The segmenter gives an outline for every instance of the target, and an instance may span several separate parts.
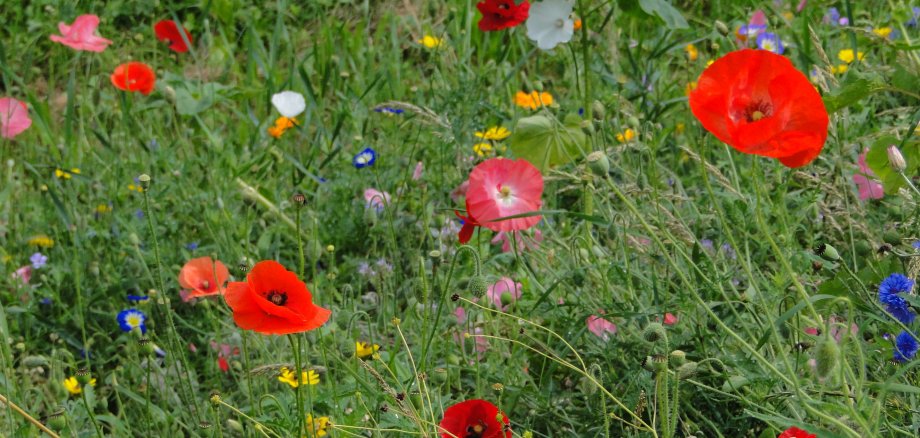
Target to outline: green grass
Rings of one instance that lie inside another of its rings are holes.
[[[295,360],[290,340],[240,330],[222,299],[182,303],[176,276],[186,260],[207,255],[223,261],[238,282],[259,259],[299,269],[298,217],[306,262],[303,276],[317,303],[334,311],[326,326],[299,336],[304,364],[320,369],[321,383],[302,390],[304,411],[331,418],[330,436],[435,436],[445,407],[477,397],[496,403],[510,417],[515,436],[772,436],[793,425],[823,436],[915,436],[919,433],[917,360],[895,365],[891,336],[903,330],[877,303],[877,284],[893,271],[917,278],[918,202],[909,188],[875,201],[859,201],[853,181],[858,153],[890,134],[901,141],[917,123],[920,30],[902,25],[912,5],[905,1],[809,2],[802,13],[783,19],[799,2],[673,2],[690,26],[675,30],[629,1],[582,0],[588,32],[549,53],[539,51],[522,28],[488,34],[478,31],[475,1],[288,1],[76,2],[12,2],[0,9],[0,94],[27,102],[34,125],[14,140],[0,139],[0,394],[63,436],[298,436],[301,418],[294,391],[275,377]],[[838,65],[837,52],[855,46],[867,56],[844,74],[823,73],[820,91],[842,107],[832,114],[827,143],[815,163],[793,171],[769,159],[738,153],[702,129],[689,110],[684,90],[711,61],[734,49],[734,37],[720,35],[715,19],[733,31],[760,7],[788,46],[786,55],[802,72]],[[474,132],[496,125],[515,131],[519,119],[538,113],[560,120],[587,106],[586,146],[573,160],[545,172],[543,239],[538,250],[503,253],[486,229],[474,236],[469,250],[458,250],[452,192],[477,162]],[[505,275],[523,284],[523,295],[505,315],[474,306],[468,285],[475,269],[474,251],[490,283]],[[102,53],[78,52],[49,40],[58,24],[85,12],[101,16],[100,34],[115,43]],[[820,380],[809,366],[825,336],[805,335],[807,326],[827,331],[831,314],[858,325],[858,334],[844,337],[833,373]],[[118,91],[108,80],[116,65],[132,60],[147,62],[157,71],[157,89],[149,96]],[[287,88],[304,94],[308,105],[297,126],[275,140],[265,132],[277,116],[270,95]],[[115,315],[132,306],[125,296],[147,293],[148,339],[168,352],[165,359],[149,355],[136,333],[121,332]],[[193,52],[175,55],[153,37],[152,25],[160,19],[179,19],[194,36]],[[41,433],[26,417],[0,403],[0,436],[25,437]],[[535,112],[513,106],[514,92],[534,89],[551,91],[557,105]],[[585,319],[603,309],[619,330],[606,343],[587,331]],[[11,276],[38,250],[50,258],[26,287]],[[84,367],[98,382],[81,396],[69,395],[62,382]],[[393,199],[380,214],[364,208],[364,189],[387,191]],[[680,317],[662,339],[649,343],[646,334],[666,311]],[[851,9],[853,28],[821,23],[828,6]],[[610,172],[598,177],[583,160],[590,151],[602,151],[610,160]],[[355,170],[351,156],[370,145],[379,153],[375,166]],[[354,357],[356,340],[380,344],[379,358],[362,362]],[[240,349],[222,373],[212,341]],[[895,26],[900,39],[886,42],[864,28]],[[392,117],[372,110],[387,101],[412,107]],[[444,47],[432,51],[415,42],[427,33],[445,39]],[[492,336],[480,357],[464,334]],[[900,143],[915,171],[918,141]],[[43,233],[54,240],[53,248],[35,248],[28,240]],[[153,180],[145,194],[129,188],[142,173]],[[821,243],[836,247],[840,260],[814,254]],[[696,372],[681,371],[673,350],[682,350]],[[683,47],[693,42],[701,54],[689,62]],[[638,134],[632,142],[615,140],[628,127]],[[81,169],[68,179],[55,177],[55,169]],[[468,322],[457,325],[453,311],[464,306]],[[657,355],[671,372],[651,373]],[[425,163],[422,179],[411,179],[416,162]],[[296,192],[306,195],[303,209],[290,200]],[[362,274],[364,262],[380,274]]]

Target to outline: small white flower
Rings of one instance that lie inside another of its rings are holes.
[[[283,91],[273,95],[271,101],[274,106],[282,116],[289,118],[293,118],[299,115],[305,111],[306,105],[304,96],[302,94],[292,91]]]
[[[574,22],[571,17],[575,0],[545,0],[539,3],[534,3],[530,9],[530,14],[526,22],[527,34],[528,38],[535,41],[540,49],[549,51],[561,43],[570,42],[574,33]]]

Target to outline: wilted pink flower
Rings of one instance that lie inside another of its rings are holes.
[[[512,302],[516,301],[522,295],[522,287],[521,283],[516,283],[511,278],[503,277],[489,287],[487,293],[488,298],[502,311],[506,311]]]
[[[31,126],[32,122],[29,116],[27,107],[25,103],[13,98],[5,97],[0,100],[0,133],[4,138],[11,139],[27,129]]]
[[[95,34],[96,33],[100,20],[98,16],[90,14],[85,14],[77,17],[71,26],[61,22],[58,24],[61,35],[51,35],[50,40],[63,44],[76,50],[99,52],[103,51],[113,42]]]
[[[413,172],[412,179],[414,180],[418,180],[422,177],[424,169],[424,165],[421,161],[417,162],[417,163]]]
[[[467,179],[456,188],[450,192],[450,197],[455,203],[459,203],[460,199],[465,197],[467,190],[469,186],[469,180]]]
[[[675,315],[671,313],[666,313],[664,317],[663,325],[669,325],[667,326],[675,325],[678,321],[678,317]]]
[[[866,148],[863,153],[859,155],[858,161],[859,171],[852,176],[853,181],[857,185],[860,199],[864,201],[868,199],[881,199],[884,195],[883,186],[877,181],[873,179],[876,175],[869,168],[866,162],[866,156],[870,149]]]
[[[373,188],[369,188],[364,191],[365,205],[366,208],[373,208],[379,212],[383,210],[386,204],[389,204],[391,198],[387,192],[381,192]]]
[[[609,341],[609,335],[617,333],[617,329],[616,325],[600,316],[592,315],[586,319],[586,324],[589,331],[601,339],[606,342]]]
[[[543,241],[542,233],[538,228],[533,228],[533,237],[525,236],[527,231],[521,231],[515,232],[517,248],[521,251],[528,250],[534,250],[539,248],[539,243]],[[492,244],[496,244],[502,241],[502,252],[512,252],[510,232],[500,231],[495,235],[491,241]]]
[[[24,284],[29,284],[31,279],[32,269],[31,265],[27,265],[20,268],[13,272],[12,277],[14,279],[18,279]]]

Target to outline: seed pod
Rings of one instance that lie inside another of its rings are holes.
[[[472,295],[478,298],[483,296],[488,290],[489,285],[486,279],[481,275],[475,275],[470,279],[469,284],[469,289]]]
[[[600,177],[604,177],[608,175],[610,165],[608,157],[601,151],[595,151],[587,156],[587,164],[592,173]]]
[[[681,350],[675,350],[670,353],[670,360],[675,366],[679,366],[683,365],[686,361],[686,353]]]

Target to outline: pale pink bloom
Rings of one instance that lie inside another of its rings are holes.
[[[675,325],[678,321],[678,317],[675,315],[671,313],[666,313],[664,317],[663,325],[669,325],[667,326]]]
[[[418,180],[423,176],[424,166],[423,164],[420,160],[416,165],[413,172],[412,179],[414,180]]]
[[[586,319],[586,324],[589,331],[599,338],[606,342],[609,341],[610,334],[614,334],[618,331],[616,325],[600,316],[592,315]]]
[[[517,247],[520,251],[529,250],[535,250],[539,248],[539,243],[543,241],[542,232],[538,229],[534,227],[533,237],[525,236],[523,231],[515,233],[516,237],[516,243]],[[512,252],[510,232],[500,231],[495,235],[491,241],[492,244],[502,243],[502,253]]]
[[[5,97],[0,99],[0,135],[5,138],[9,139],[13,138],[30,127],[32,123],[25,103],[13,98]]]
[[[457,307],[455,311],[454,310],[454,314],[457,320],[457,324],[460,325],[464,324],[466,320],[466,313],[464,308],[462,307]]]
[[[193,343],[189,343],[188,347],[190,352],[195,353],[197,353],[198,349],[196,345]]]
[[[469,180],[467,179],[456,188],[450,192],[450,197],[455,203],[459,203],[460,199],[465,197],[469,186]]]
[[[13,272],[12,278],[20,280],[24,284],[29,284],[31,279],[32,269],[31,265],[27,265],[20,268]]]
[[[61,35],[51,35],[50,40],[60,43],[77,50],[97,52],[103,52],[113,42],[95,34],[96,33],[100,20],[98,16],[90,14],[85,14],[77,17],[71,26],[61,22],[58,24]]]
[[[521,283],[516,283],[511,278],[503,277],[489,287],[487,293],[488,298],[502,311],[506,311],[510,305],[510,302],[516,301],[522,295],[522,287]],[[503,305],[502,301],[502,297],[504,294],[508,294],[509,305]]]
[[[799,4],[797,5],[796,10],[797,13],[801,13],[804,8],[805,8],[807,4],[807,0],[801,0]]]
[[[860,200],[864,201],[868,199],[880,199],[884,197],[883,185],[871,178],[877,177],[866,164],[866,156],[870,149],[866,148],[863,153],[859,155],[858,161],[859,171],[852,176],[853,181],[857,186]]]
[[[365,205],[366,208],[373,208],[378,211],[382,211],[385,207],[385,205],[390,203],[390,195],[386,192],[381,192],[373,188],[369,188],[364,191]]]
[[[466,194],[467,214],[476,220],[480,226],[496,231],[524,230],[536,225],[542,217],[538,215],[499,220],[506,217],[535,212],[541,208],[544,185],[542,174],[533,164],[523,159],[515,160],[499,157],[486,160],[474,167],[469,176],[469,187]]]

